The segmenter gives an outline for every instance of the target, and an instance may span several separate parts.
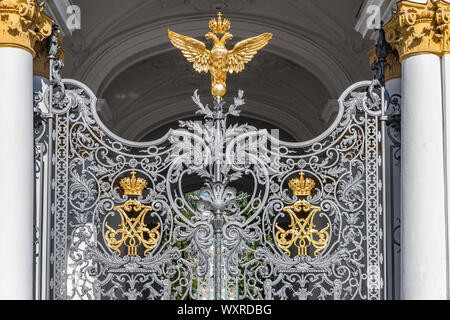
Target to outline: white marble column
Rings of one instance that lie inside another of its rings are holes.
[[[444,177],[444,153],[441,66],[441,60],[438,55],[430,54],[421,54],[408,57],[402,62],[402,125],[401,129],[402,139],[401,165],[402,187],[402,236],[401,240],[402,276],[402,299],[447,299],[447,259],[446,208]]]
[[[2,226],[0,233],[0,299],[27,300],[33,298],[33,240],[35,231],[33,227],[34,195],[34,144],[33,121],[33,64],[34,46],[37,41],[41,41],[50,35],[53,20],[43,13],[43,7],[35,0],[27,1],[11,0],[2,2],[0,10],[0,152],[0,219]]]
[[[441,64],[442,68],[442,72],[443,106],[444,128],[444,149],[445,183],[446,211],[447,213],[446,217],[447,233],[448,233],[450,229],[449,213],[450,199],[450,54],[446,54],[442,57]],[[450,247],[450,235],[447,234],[447,251]],[[448,254],[447,259],[447,264],[450,268],[450,257]],[[450,274],[447,275],[447,280],[450,281]],[[450,284],[447,282],[447,287]],[[450,272],[449,268],[447,272]]]
[[[34,162],[33,145],[33,58],[30,52],[18,48],[0,47],[0,113],[0,178],[1,182],[0,187],[0,219],[2,223],[2,229],[0,233],[0,253],[1,257],[0,270],[0,299],[31,299],[33,292],[33,213]]]

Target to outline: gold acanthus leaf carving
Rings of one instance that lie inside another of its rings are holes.
[[[397,52],[399,57],[400,62],[409,57],[421,54],[435,54],[441,56],[450,52],[450,37],[448,28],[450,21],[450,4],[442,0],[435,1],[429,0],[425,4],[407,1],[399,1],[397,4],[397,11],[393,14],[392,18],[383,28],[386,33],[386,39]]]
[[[29,52],[35,57],[35,52],[34,48],[37,41],[41,41],[48,37],[51,33],[54,20],[43,13],[44,5],[40,6],[36,0],[0,0],[0,46],[5,47],[12,47],[24,49]]]

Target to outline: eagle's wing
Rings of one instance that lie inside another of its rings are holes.
[[[236,72],[236,73],[241,72],[244,68],[244,64],[250,62],[259,50],[268,44],[269,40],[273,37],[271,33],[266,33],[258,36],[246,39],[241,41],[236,44],[232,51],[229,52],[227,60],[227,71],[231,73]]]
[[[208,68],[210,64],[210,51],[206,49],[206,45],[200,41],[174,32],[170,30],[168,30],[169,39],[174,46],[181,50],[184,56],[189,62],[193,62],[193,68],[198,72],[208,72]]]

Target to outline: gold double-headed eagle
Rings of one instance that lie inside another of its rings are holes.
[[[265,33],[258,36],[246,39],[237,43],[232,50],[228,50],[225,45],[226,41],[232,39],[233,35],[227,31],[231,28],[230,20],[222,19],[222,15],[219,11],[217,20],[215,19],[210,20],[209,27],[212,32],[208,32],[205,36],[206,39],[211,39],[215,42],[212,49],[208,50],[203,42],[197,40],[168,30],[168,34],[171,42],[174,46],[181,50],[184,56],[188,61],[193,63],[194,69],[198,72],[210,72],[212,81],[211,93],[215,98],[222,97],[226,94],[226,81],[227,73],[238,73],[243,71],[245,64],[251,61],[258,51],[266,45],[272,37],[272,33]],[[224,35],[219,39],[220,34]]]

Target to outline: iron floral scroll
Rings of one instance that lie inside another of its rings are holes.
[[[108,131],[97,115],[97,99],[92,91],[79,81],[60,78],[62,62],[52,61],[50,86],[44,87],[36,100],[36,110],[40,110],[42,128],[37,131],[38,142],[46,139],[49,157],[47,177],[48,224],[45,229],[52,233],[45,239],[50,252],[46,271],[49,297],[56,299],[145,299],[152,300],[213,299],[382,299],[384,295],[383,207],[380,141],[383,137],[379,119],[384,113],[384,89],[377,80],[360,82],[349,87],[339,99],[339,111],[334,122],[324,133],[309,141],[294,143],[281,141],[264,130],[258,130],[250,125],[233,123],[233,118],[238,117],[245,102],[241,90],[230,105],[220,98],[214,99],[212,108],[202,103],[196,90],[192,99],[204,121],[181,121],[178,129],[170,131],[156,141],[140,143],[125,140]],[[288,180],[302,172],[309,177],[292,180],[290,187]],[[290,230],[283,225],[283,218],[290,220]],[[311,193],[313,180],[317,188]],[[190,187],[190,181],[201,181]]]
[[[49,244],[54,256],[50,262],[51,294],[53,299],[213,299],[215,278],[214,265],[222,266],[222,299],[379,299],[383,297],[383,249],[380,233],[384,229],[380,212],[379,164],[376,87],[371,92],[374,103],[367,99],[367,90],[372,82],[364,82],[350,88],[341,99],[341,110],[333,128],[311,143],[294,145],[278,141],[264,131],[255,131],[248,125],[229,125],[223,120],[220,131],[216,131],[209,121],[204,121],[202,132],[195,122],[182,122],[180,129],[172,131],[156,142],[145,145],[138,145],[121,140],[109,133],[95,115],[95,97],[87,88],[72,80],[62,80],[66,104],[55,104],[54,129],[55,162],[52,169],[51,201],[54,213],[50,224],[55,233]],[[182,150],[201,149],[206,158],[221,161],[216,150],[226,142],[227,159],[237,159],[224,164],[220,175],[222,182],[218,183],[208,161],[194,163]],[[140,196],[127,195],[116,187],[120,178],[134,170],[149,183]],[[310,196],[294,196],[286,181],[304,171],[318,186]],[[205,117],[238,115],[237,107],[244,104],[241,94],[227,112],[220,113],[223,102],[210,111],[195,94],[194,100]],[[141,243],[144,253],[140,256],[132,243],[119,242],[126,233],[151,242],[146,247]],[[154,219],[150,227],[145,227],[141,219],[127,220],[129,208]],[[208,178],[209,182],[195,190],[187,189],[185,182],[193,176]],[[281,235],[295,228],[300,235],[290,248],[299,250],[288,255],[289,237]],[[267,156],[253,157],[251,149],[264,148],[264,140],[271,140],[273,147],[266,150]],[[261,138],[250,144],[240,144],[237,140],[257,134]],[[294,223],[287,229],[282,222],[282,214],[289,218],[289,210]],[[248,191],[243,192],[232,184],[241,181],[245,182]],[[311,215],[299,225],[300,214]],[[219,265],[214,262],[215,255],[220,255]],[[112,228],[116,217],[120,226]],[[217,216],[217,209],[224,210],[222,216]],[[237,161],[242,156],[248,156],[246,161]],[[215,250],[218,238],[221,250]],[[306,254],[310,247],[315,249],[310,254]]]

